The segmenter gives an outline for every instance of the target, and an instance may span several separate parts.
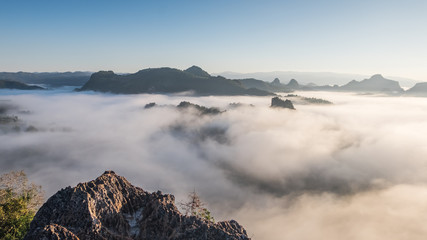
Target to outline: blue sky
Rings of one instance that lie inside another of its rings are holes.
[[[238,72],[280,71],[318,71],[368,74],[381,73],[385,75],[406,77],[427,81],[427,1],[415,0],[399,1],[395,0],[325,1],[257,1],[245,0],[189,1],[98,1],[94,0],[52,1],[40,0],[36,1],[0,0],[0,71],[39,71],[112,70],[116,72],[134,72],[144,68],[167,66],[182,69],[197,64],[209,72],[233,71]]]

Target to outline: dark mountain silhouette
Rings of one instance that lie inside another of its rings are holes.
[[[6,79],[20,82],[30,84],[41,84],[48,85],[53,87],[66,86],[81,86],[89,80],[91,73],[89,72],[61,72],[63,73],[53,72],[38,73],[18,72],[14,73],[12,72],[0,72],[0,79]]]
[[[280,83],[280,81],[278,82],[274,82],[274,81],[271,83],[251,78],[247,78],[249,79],[238,79],[237,81],[241,82],[244,87],[249,88],[254,88],[270,92],[291,92],[292,90],[285,85]]]
[[[123,75],[118,75],[111,71],[102,71],[92,74],[89,80],[80,90],[85,91],[90,90],[102,92],[108,92],[122,94],[155,93],[175,93],[191,91],[198,95],[255,95],[260,96],[275,95],[270,92],[258,89],[250,89],[243,86],[241,82],[232,80],[219,76],[215,77],[211,76],[205,76],[204,71],[195,66],[183,71],[171,68],[161,68],[145,69],[133,74]]]
[[[189,73],[190,73],[197,76],[202,77],[211,77],[211,75],[202,69],[200,67],[196,66],[193,65],[193,66],[183,71]]]
[[[19,82],[15,81],[4,80],[0,80],[0,89],[11,89],[28,90],[43,90],[44,88],[37,86],[31,86],[24,83]]]
[[[215,223],[195,216],[187,216],[180,213],[175,204],[175,199],[173,195],[156,192],[150,193],[132,185],[124,178],[117,175],[112,171],[107,171],[95,180],[85,183],[80,183],[75,188],[68,187],[59,191],[51,197],[39,210],[31,223],[29,231],[24,239],[29,240],[47,239],[71,239],[75,240],[82,239],[100,240],[105,239],[148,239],[171,239],[182,240],[186,239],[239,240],[245,240],[249,239],[244,228],[234,220]]]
[[[382,75],[378,74],[374,75],[369,79],[365,79],[359,82],[354,80],[341,87],[340,86],[340,90],[351,91],[356,91],[379,92],[403,92],[404,90],[400,87],[399,82],[393,80],[385,79]]]
[[[177,107],[179,109],[187,109],[191,108],[194,109],[200,113],[200,115],[215,115],[221,113],[221,111],[219,108],[213,107],[208,108],[204,106],[199,106],[201,105],[191,103],[186,101],[181,101]]]
[[[278,97],[273,97],[271,101],[271,107],[278,108],[286,108],[290,109],[295,110],[295,108],[290,100],[286,99],[287,100],[283,100]]]

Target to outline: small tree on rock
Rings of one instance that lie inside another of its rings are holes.
[[[197,194],[195,190],[193,192],[189,193],[188,198],[189,199],[185,202],[180,203],[180,205],[185,212],[186,217],[187,216],[195,216],[203,219],[210,222],[215,222],[215,221],[212,215],[211,217],[211,212],[206,208],[203,206],[205,205]]]

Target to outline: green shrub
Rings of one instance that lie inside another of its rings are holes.
[[[32,183],[28,184],[27,177],[23,171],[15,172],[6,173],[0,176],[0,239],[5,240],[23,239],[29,228],[30,223],[34,217],[35,213],[43,201],[43,194],[40,187]]]

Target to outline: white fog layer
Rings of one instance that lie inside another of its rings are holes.
[[[18,117],[17,123],[0,125],[0,174],[13,170],[24,170],[32,181],[43,186],[47,197],[64,187],[93,179],[107,170],[112,170],[147,191],[161,191],[174,194],[179,203],[194,189],[207,204],[216,220],[234,219],[243,225],[253,239],[331,239],[424,239],[427,234],[427,146],[424,141],[427,135],[427,104],[426,98],[392,97],[324,92],[302,92],[297,94],[307,97],[316,97],[332,101],[332,105],[305,105],[294,102],[296,110],[269,108],[271,97],[191,97],[141,94],[137,95],[118,95],[75,93],[47,94],[11,94],[3,90],[0,95],[0,113]],[[216,107],[226,111],[217,115],[201,115],[194,110],[179,110],[175,108],[182,100],[208,107]],[[147,109],[143,107],[153,101],[159,106]],[[229,103],[243,103],[238,108]]]

